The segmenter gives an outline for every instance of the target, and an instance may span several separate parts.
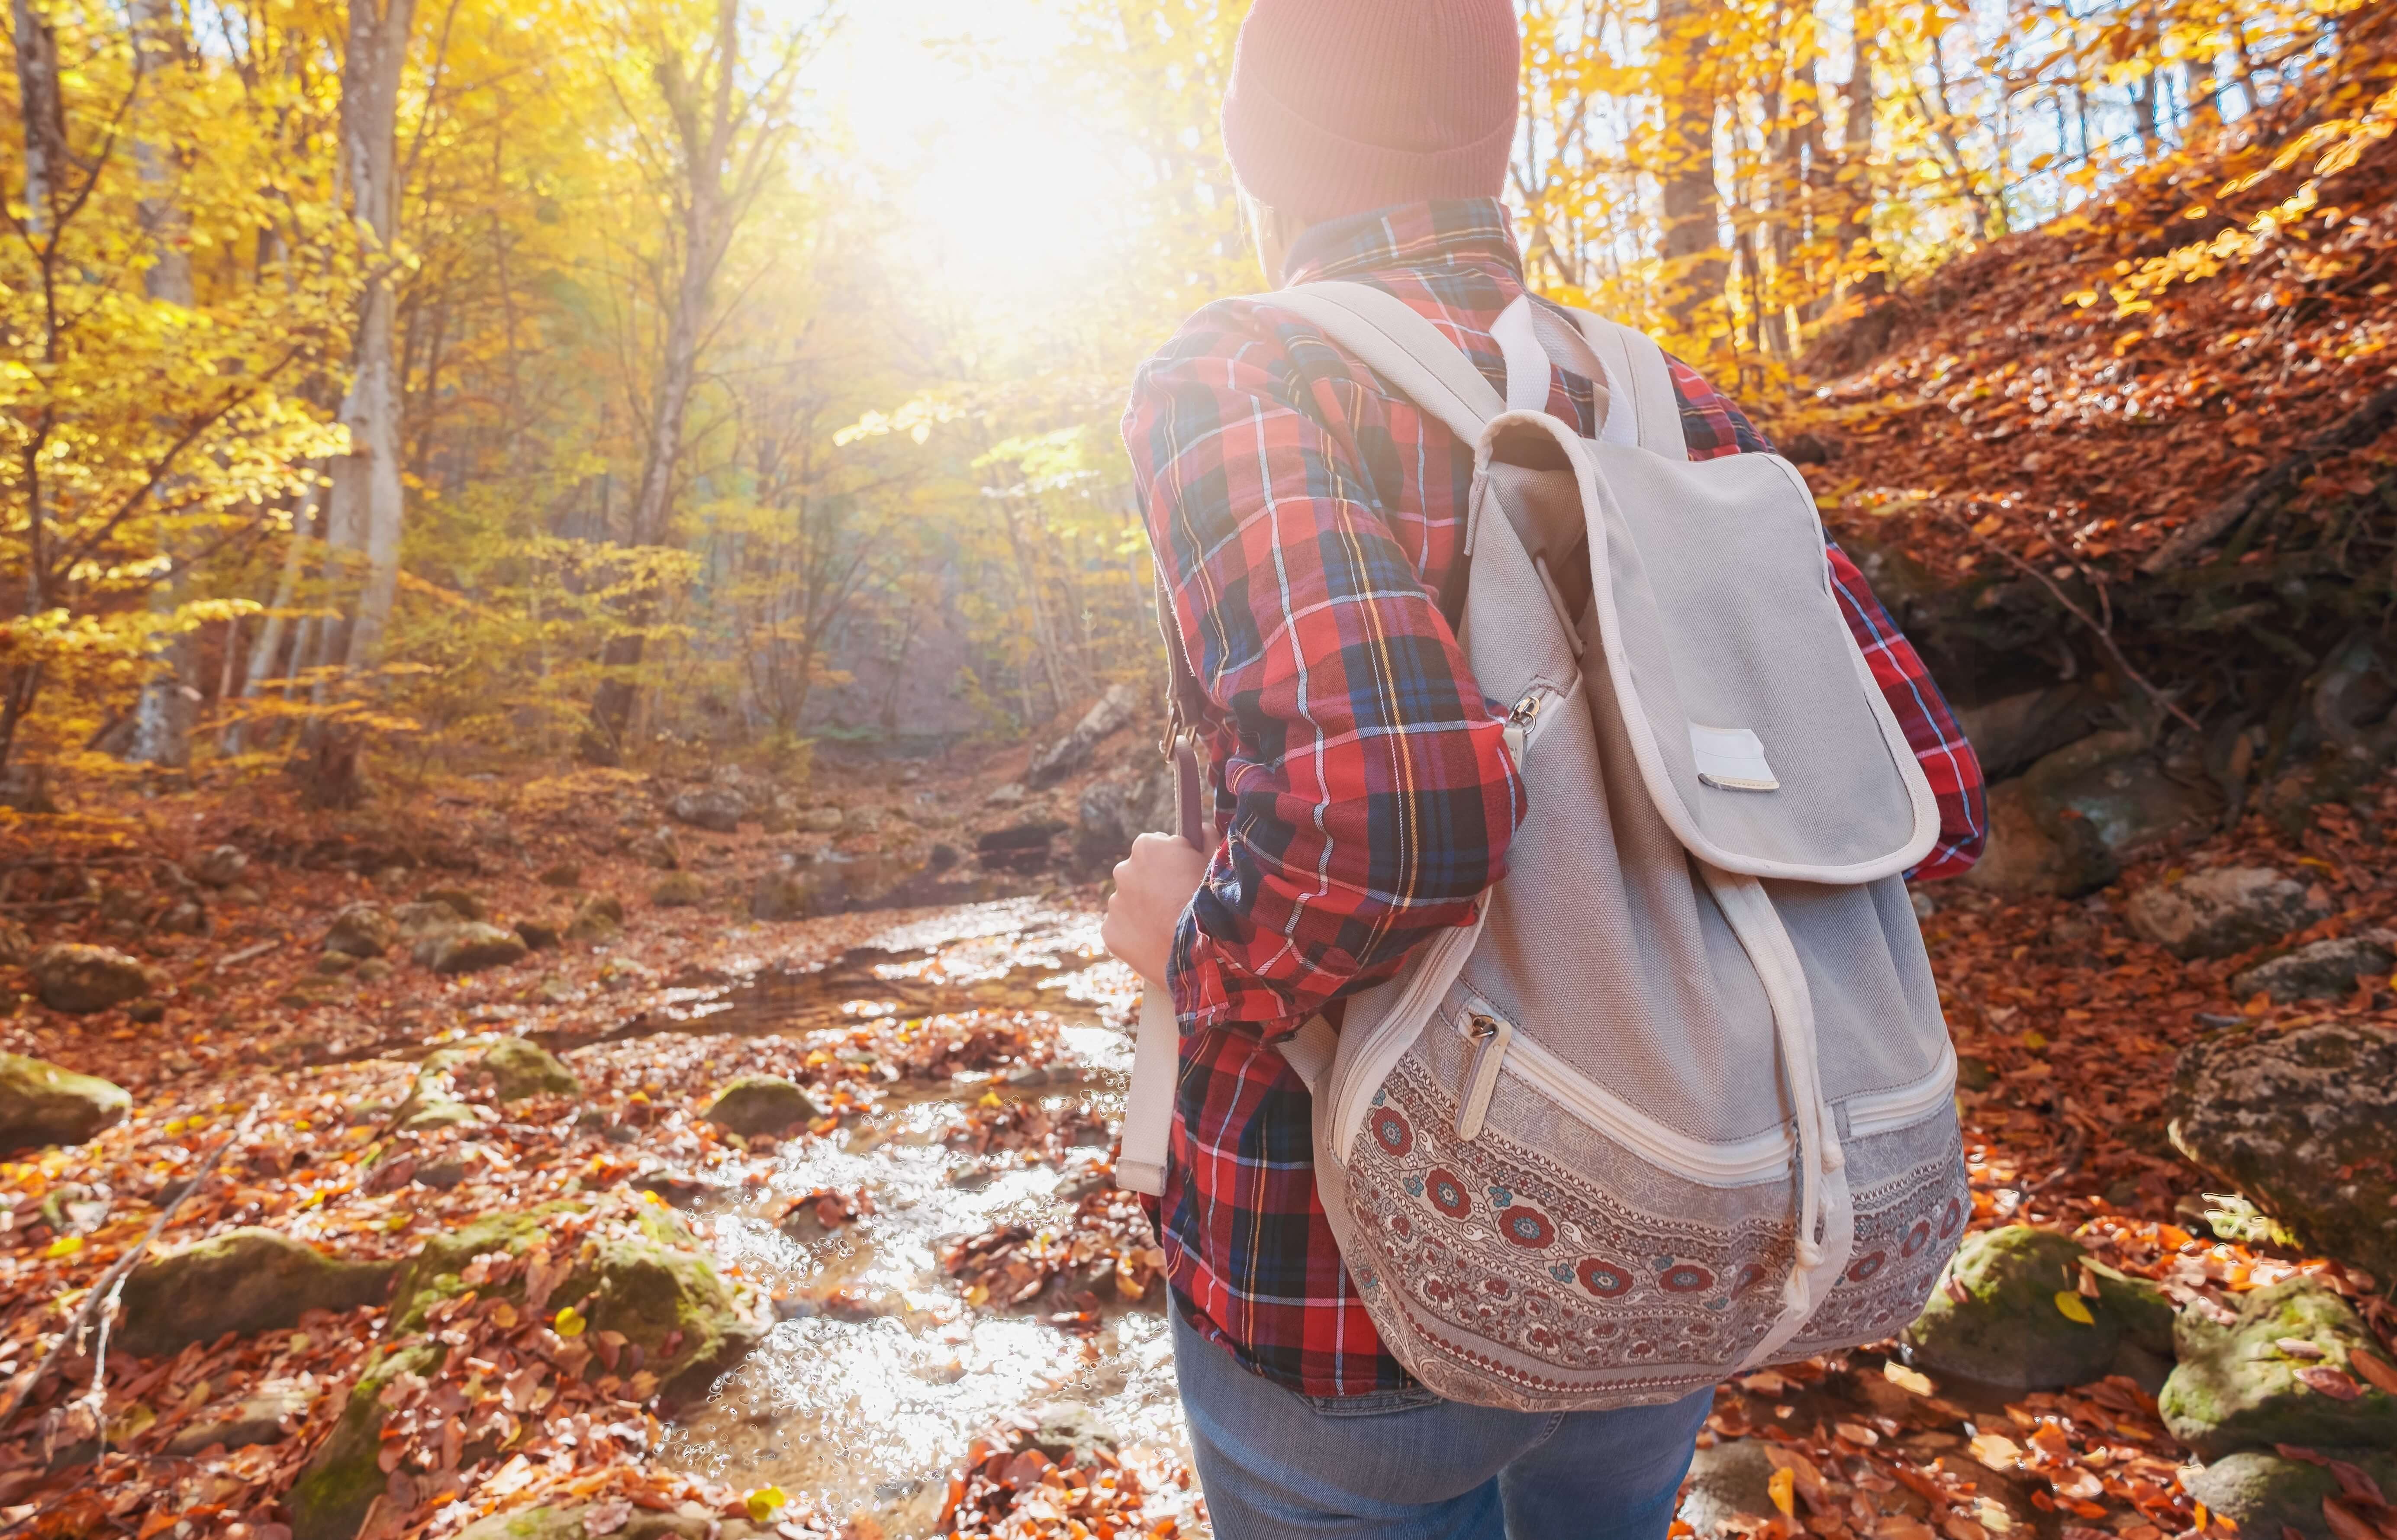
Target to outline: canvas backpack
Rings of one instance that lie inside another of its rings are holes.
[[[1916,1316],[1971,1210],[1953,1094],[1956,1064],[1903,872],[1927,855],[1938,830],[1934,795],[1838,606],[1816,508],[1795,469],[1769,453],[1689,461],[1668,366],[1653,341],[1592,315],[1577,321],[1608,384],[1607,427],[1593,440],[1547,412],[1548,362],[1529,301],[1520,299],[1494,328],[1509,374],[1505,398],[1432,325],[1396,297],[1362,285],[1319,282],[1264,299],[1311,322],[1475,449],[1458,636],[1483,695],[1513,703],[1505,736],[1528,789],[1528,810],[1476,921],[1427,942],[1396,978],[1352,997],[1338,1032],[1317,1017],[1282,1050],[1313,1093],[1316,1182],[1345,1264],[1386,1345],[1424,1386],[1459,1402],[1527,1410],[1581,1410],[1667,1401],[1761,1365],[1888,1337]],[[1153,993],[1144,1005],[1118,1181],[1161,1187],[1177,1044],[1172,1008]],[[1186,836],[1198,837],[1196,768],[1178,731]],[[1180,704],[1196,690],[1168,619]]]

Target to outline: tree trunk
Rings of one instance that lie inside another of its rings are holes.
[[[24,201],[28,210],[28,232],[37,238],[54,233],[59,205],[70,169],[56,32],[47,13],[36,9],[31,0],[12,0],[12,21],[24,132]]]
[[[1658,0],[1656,17],[1664,128],[1660,164],[1654,170],[1662,184],[1667,308],[1681,329],[1691,330],[1702,309],[1723,305],[1727,265],[1720,239],[1721,204],[1714,168],[1715,82],[1704,0]]]
[[[1841,265],[1855,275],[1848,287],[1868,298],[1886,291],[1886,274],[1873,242],[1870,225],[1874,191],[1870,162],[1878,104],[1875,85],[1873,38],[1881,24],[1878,8],[1858,3],[1854,8],[1851,68],[1838,176],[1844,194],[1839,235],[1842,250]]]
[[[401,398],[394,350],[394,255],[398,225],[397,108],[400,84],[412,33],[415,0],[351,0],[341,78],[341,168],[351,211],[370,245],[355,337],[352,377],[338,415],[350,433],[350,450],[331,462],[328,528],[331,552],[364,551],[366,574],[340,660],[352,671],[370,666],[378,659],[395,602],[404,510],[399,462]]]
[[[734,93],[740,60],[739,0],[717,0],[713,51],[713,78],[688,73],[678,53],[665,56],[654,74],[676,131],[681,185],[674,190],[682,211],[682,267],[676,276],[640,481],[632,514],[631,544],[661,545],[668,533],[690,398],[696,378],[701,342],[712,318],[714,282],[728,250],[741,199],[727,185],[726,171],[745,109]],[[637,686],[629,674],[642,660],[645,639],[634,629],[609,639],[602,660],[616,676],[603,680],[594,698],[592,736],[585,752],[602,758],[621,756]],[[627,605],[630,626],[646,626],[655,612],[655,596],[641,595]]]
[[[296,601],[298,586],[305,563],[305,552],[322,498],[321,489],[312,483],[306,498],[297,514],[263,627],[250,652],[239,694],[244,701],[257,697],[272,674],[282,649],[288,611]],[[226,753],[240,753],[247,734],[244,724],[237,719],[225,730],[222,746]],[[295,669],[301,649],[296,644],[293,650]]]
[[[152,648],[151,673],[137,702],[129,761],[178,768],[189,765],[196,691],[194,687],[194,638],[187,631],[160,636]],[[195,302],[192,269],[182,243],[186,221],[174,191],[175,170],[168,149],[146,132],[134,139],[133,160],[142,194],[137,206],[138,220],[150,244],[150,264],[144,274],[144,290],[152,301],[189,309]],[[132,0],[131,33],[137,73],[145,87],[185,60],[188,49],[176,0]],[[188,573],[172,536],[162,542],[161,555],[170,563],[167,581],[151,586],[148,606],[162,628],[180,609],[188,594]],[[172,487],[171,482],[160,487],[162,501]]]

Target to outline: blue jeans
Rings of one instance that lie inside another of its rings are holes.
[[[1712,1395],[1703,1390],[1668,1405],[1580,1413],[1520,1413],[1448,1402],[1421,1388],[1342,1398],[1306,1398],[1254,1374],[1184,1322],[1172,1305],[1177,1376],[1196,1461],[1217,1540],[1662,1540]]]

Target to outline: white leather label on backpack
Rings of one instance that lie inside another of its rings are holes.
[[[1703,783],[1719,788],[1744,791],[1774,791],[1780,786],[1766,759],[1761,741],[1751,730],[1714,728],[1691,723],[1689,730],[1698,778]]]

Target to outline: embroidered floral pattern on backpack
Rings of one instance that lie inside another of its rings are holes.
[[[1704,1384],[1750,1351],[1778,1319],[1790,1260],[1785,1203],[1767,1198],[1751,1216],[1711,1225],[1694,1218],[1704,1189],[1681,1212],[1653,1214],[1604,1199],[1545,1153],[1509,1139],[1494,1121],[1470,1143],[1453,1142],[1454,1101],[1435,1070],[1410,1054],[1386,1080],[1349,1165],[1350,1221],[1376,1252],[1368,1308],[1405,1314],[1384,1328],[1387,1340],[1413,1345],[1410,1367],[1434,1384],[1440,1370],[1417,1360],[1426,1350],[1448,1355],[1480,1377],[1501,1370],[1533,1394],[1566,1391],[1578,1374],[1670,1388],[1681,1369],[1689,1385]],[[1868,1169],[1913,1162],[1854,1196],[1855,1241],[1846,1265],[1784,1357],[1804,1357],[1808,1342],[1847,1343],[1892,1333],[1910,1319],[1962,1233],[1966,1213],[1961,1145],[1949,1125],[1890,1135]],[[1507,1365],[1491,1347],[1519,1354],[1530,1363]],[[1741,1200],[1729,1198],[1721,1212],[1735,1216]]]
[[[1373,1137],[1356,1145],[1348,1190],[1359,1235],[1376,1238],[1379,1281],[1404,1291],[1409,1304],[1448,1326],[1561,1369],[1598,1371],[1630,1365],[1712,1364],[1737,1358],[1767,1330],[1780,1306],[1763,1268],[1747,1261],[1780,1246],[1773,1278],[1786,1272],[1788,1251],[1764,1224],[1722,1228],[1587,1200],[1593,1190],[1539,1154],[1487,1130],[1468,1145],[1453,1143],[1453,1105],[1417,1062],[1410,1058],[1392,1076],[1368,1123]]]
[[[1916,1318],[1940,1270],[1961,1240],[1965,1226],[1967,1183],[1960,1138],[1950,1132],[1948,1149],[1855,1195],[1855,1241],[1839,1284],[1813,1313],[1789,1355],[1798,1358],[1814,1350],[1812,1344],[1842,1345],[1893,1334]]]

